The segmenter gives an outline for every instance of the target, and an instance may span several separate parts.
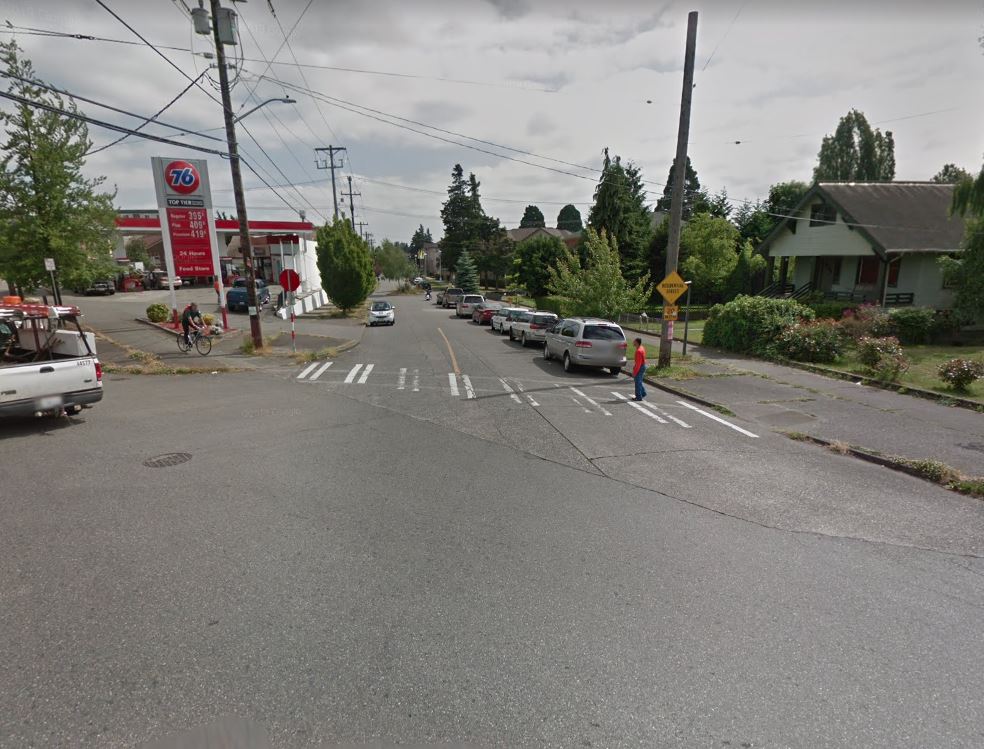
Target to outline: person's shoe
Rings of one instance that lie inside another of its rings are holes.
[[[637,402],[642,400],[644,399],[637,397],[635,397],[630,400],[635,401]]]

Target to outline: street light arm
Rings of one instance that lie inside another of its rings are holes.
[[[288,104],[296,103],[296,100],[289,97],[284,97],[278,98],[269,99],[261,103],[242,114],[234,118],[233,122],[237,123],[252,113],[264,106],[271,103],[278,102]]]

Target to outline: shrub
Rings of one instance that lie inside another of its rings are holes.
[[[562,317],[566,316],[568,306],[563,298],[556,296],[539,296],[534,299],[535,306],[537,310],[553,312]]]
[[[813,310],[793,300],[754,296],[740,296],[725,304],[713,306],[702,335],[704,344],[734,351],[768,355],[770,346],[782,333],[785,329],[803,320],[811,320],[814,316]]]
[[[814,312],[817,319],[826,319],[841,320],[849,312],[853,315],[859,306],[857,303],[832,301],[822,301],[813,303],[807,304]]]
[[[984,362],[956,358],[944,363],[939,366],[938,373],[941,380],[955,390],[965,392],[975,380],[984,378]]]
[[[895,309],[889,314],[900,341],[905,345],[923,344],[928,342],[933,331],[935,314],[933,309],[925,307],[907,307]]]
[[[865,304],[854,309],[845,311],[842,326],[844,333],[853,339],[858,340],[863,337],[887,337],[895,335],[895,329],[891,316],[881,308],[873,304]]]
[[[857,343],[857,354],[859,362],[873,376],[879,379],[893,381],[908,368],[909,363],[905,356],[899,340],[893,336],[883,337],[876,337],[862,336]]]
[[[169,317],[170,311],[167,305],[160,303],[150,304],[146,309],[146,314],[149,321],[156,323],[164,323]]]
[[[843,352],[843,335],[838,322],[827,319],[799,323],[786,328],[774,343],[773,350],[776,355],[803,362],[827,363],[835,361]]]
[[[932,341],[938,341],[948,339],[952,339],[959,331],[960,327],[959,320],[952,310],[940,310],[935,313],[929,335]]]

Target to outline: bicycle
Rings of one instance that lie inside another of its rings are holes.
[[[212,343],[211,336],[205,334],[198,330],[190,331],[193,343],[189,343],[183,332],[177,334],[177,346],[181,352],[189,353],[193,345],[199,354],[203,356],[208,355],[212,348]]]

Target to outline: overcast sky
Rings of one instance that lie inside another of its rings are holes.
[[[772,183],[792,179],[809,180],[821,139],[851,107],[863,111],[873,125],[895,133],[898,180],[927,180],[947,161],[977,172],[984,152],[984,56],[978,39],[984,32],[982,3],[972,0],[797,3],[772,0],[677,2],[494,0],[254,0],[238,5],[244,62],[232,99],[243,110],[286,91],[274,78],[336,99],[318,103],[309,95],[287,90],[297,104],[271,104],[243,121],[274,164],[240,128],[243,155],[272,183],[297,185],[272,192],[247,171],[249,218],[296,218],[298,208],[319,224],[332,212],[330,172],[315,169],[315,146],[342,145],[348,149],[339,189],[353,176],[356,220],[368,221],[373,237],[407,241],[419,222],[441,237],[440,208],[454,162],[481,180],[484,208],[509,228],[517,226],[527,203],[539,204],[551,226],[564,202],[573,202],[587,215],[604,147],[641,166],[653,199],[660,194],[676,146],[687,11],[699,10],[696,77],[689,153],[703,186],[741,200],[762,197]],[[0,0],[4,20],[16,26],[137,42],[131,45],[16,33],[42,79],[88,98],[151,116],[189,82],[94,0]],[[181,0],[104,0],[128,23],[155,45],[178,67],[194,78],[209,61],[191,53],[210,50],[210,38],[194,35]],[[191,150],[131,138],[90,158],[87,169],[116,185],[121,209],[154,207],[150,156],[196,156]],[[203,92],[193,88],[160,118],[194,130],[222,127],[221,107]],[[233,205],[227,161],[208,156],[215,204],[230,213]],[[129,126],[140,121],[81,102],[86,114]],[[110,130],[90,128],[96,147],[117,138]],[[224,149],[224,144],[186,136],[184,141]],[[174,134],[162,127],[148,127],[148,133]]]

